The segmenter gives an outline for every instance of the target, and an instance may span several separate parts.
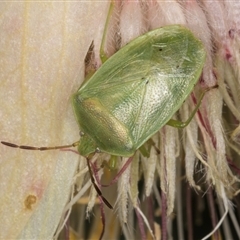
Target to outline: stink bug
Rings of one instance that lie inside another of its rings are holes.
[[[203,46],[200,40],[195,37],[190,30],[180,25],[169,25],[149,32],[135,39],[121,49],[104,63],[89,80],[84,83],[72,97],[73,108],[80,128],[81,137],[79,142],[64,146],[38,148],[26,146],[21,146],[1,141],[5,145],[27,149],[46,150],[55,149],[78,145],[78,150],[81,155],[87,156],[91,153],[98,152],[103,152],[118,156],[128,157],[133,155],[136,150],[140,148],[143,144],[165,124],[169,124],[178,126],[177,122],[172,123],[170,119],[173,115],[181,106],[193,89],[199,78],[203,68],[206,54]],[[199,102],[186,124],[179,126],[184,126],[188,124],[197,110],[204,94],[202,94]]]
[[[133,155],[136,150],[140,148],[143,144],[165,124],[182,127],[188,124],[197,110],[203,97],[204,93],[201,95],[200,100],[192,114],[186,123],[178,124],[178,122],[170,120],[173,115],[181,106],[193,89],[199,78],[205,61],[206,54],[203,46],[200,40],[195,37],[190,30],[180,25],[169,25],[149,32],[135,39],[121,49],[104,63],[89,80],[84,83],[72,97],[73,108],[80,128],[81,140],[70,145],[51,147],[39,147],[21,146],[2,141],[1,143],[8,146],[34,150],[47,150],[78,146],[78,150],[81,155],[86,156],[97,151],[108,153],[112,155],[128,157]]]
[[[178,25],[170,25],[147,33],[137,38],[128,44],[107,60],[91,78],[84,84],[80,88],[73,96],[73,106],[78,124],[81,130],[82,136],[78,148],[79,153],[84,156],[88,155],[96,150],[114,155],[127,157],[132,156],[137,149],[142,145],[155,133],[170,120],[173,115],[180,107],[192,90],[199,78],[205,61],[205,51],[202,44],[189,30],[182,26]]]
[[[134,155],[135,151],[141,147],[146,141],[162,127],[166,124],[183,127],[187,125],[193,117],[197,110],[205,93],[201,95],[200,100],[188,120],[184,124],[170,119],[173,115],[181,106],[193,89],[199,78],[203,68],[206,54],[202,43],[194,36],[190,30],[180,25],[170,25],[152,31],[135,39],[121,49],[106,61],[90,79],[86,81],[72,97],[73,108],[80,128],[80,140],[70,145],[51,147],[41,147],[21,146],[7,142],[1,141],[2,144],[12,147],[34,150],[47,150],[78,146],[78,151],[81,155],[86,157],[95,152],[104,152],[116,156],[128,157]],[[100,196],[101,192],[97,187],[92,176],[91,177],[94,185]],[[88,162],[89,169],[91,174],[90,166]]]

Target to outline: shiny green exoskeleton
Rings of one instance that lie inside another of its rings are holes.
[[[79,90],[72,97],[73,106],[77,121],[79,125],[81,133],[81,138],[78,147],[79,154],[86,156],[96,151],[106,152],[113,155],[126,157],[130,156],[155,133],[170,120],[173,115],[181,106],[193,89],[200,76],[205,60],[206,53],[202,44],[187,28],[179,25],[171,25],[148,32],[144,35],[139,37],[132,41],[107,60],[89,80],[81,86]]]

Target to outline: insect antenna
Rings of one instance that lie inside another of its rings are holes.
[[[87,159],[87,165],[88,167],[91,180],[92,183],[98,195],[106,205],[107,206],[109,207],[107,208],[113,209],[112,205],[108,202],[106,198],[103,196],[101,191],[95,181],[95,177],[94,179],[93,174],[90,164],[90,160],[89,158],[85,158]]]
[[[13,143],[2,141],[1,142],[2,144],[8,146],[8,147],[24,149],[25,150],[37,150],[41,151],[50,150],[60,149],[72,147],[75,147],[79,145],[79,141],[73,143],[68,145],[57,146],[49,147],[39,147],[23,145],[18,145]]]
[[[57,146],[49,147],[39,147],[23,145],[18,145],[13,143],[2,141],[1,142],[2,144],[6,146],[14,148],[18,148],[26,150],[36,150],[40,151],[51,150],[63,149],[64,148],[75,147],[79,145],[79,141],[73,143],[68,145]],[[87,163],[91,180],[92,183],[94,187],[98,194],[98,195],[107,206],[111,209],[113,209],[113,208],[109,202],[107,200],[102,194],[101,190],[100,190],[95,181],[95,178],[93,177],[93,173],[89,163],[90,159],[89,158],[85,158],[87,159]]]

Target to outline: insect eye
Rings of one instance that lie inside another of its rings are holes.
[[[97,147],[95,150],[96,153],[100,153],[102,151]]]
[[[80,131],[79,134],[81,137],[84,136],[84,132]]]

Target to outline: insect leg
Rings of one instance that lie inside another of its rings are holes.
[[[118,157],[113,155],[112,154],[109,160],[109,161],[104,160],[101,167],[105,167],[111,171],[116,170],[117,163]]]
[[[195,114],[198,110],[200,106],[201,102],[203,98],[206,93],[207,92],[212,89],[219,87],[217,86],[213,86],[215,87],[208,88],[204,90],[200,96],[200,98],[195,108],[189,117],[185,122],[178,121],[178,120],[171,119],[165,124],[178,128],[183,128],[187,126],[191,121],[193,118]]]
[[[102,63],[103,64],[108,58],[108,57],[105,51],[104,50],[105,44],[106,42],[107,32],[109,24],[112,14],[114,6],[114,4],[112,0],[109,7],[108,17],[107,15],[106,23],[104,29],[103,36],[100,48],[100,56]]]
[[[111,209],[113,209],[113,208],[109,202],[107,200],[102,194],[102,193],[95,181],[94,176],[93,178],[93,173],[90,165],[90,161],[89,163],[90,159],[88,157],[87,160],[87,165],[88,167],[91,180],[92,183],[98,195],[107,206]]]

